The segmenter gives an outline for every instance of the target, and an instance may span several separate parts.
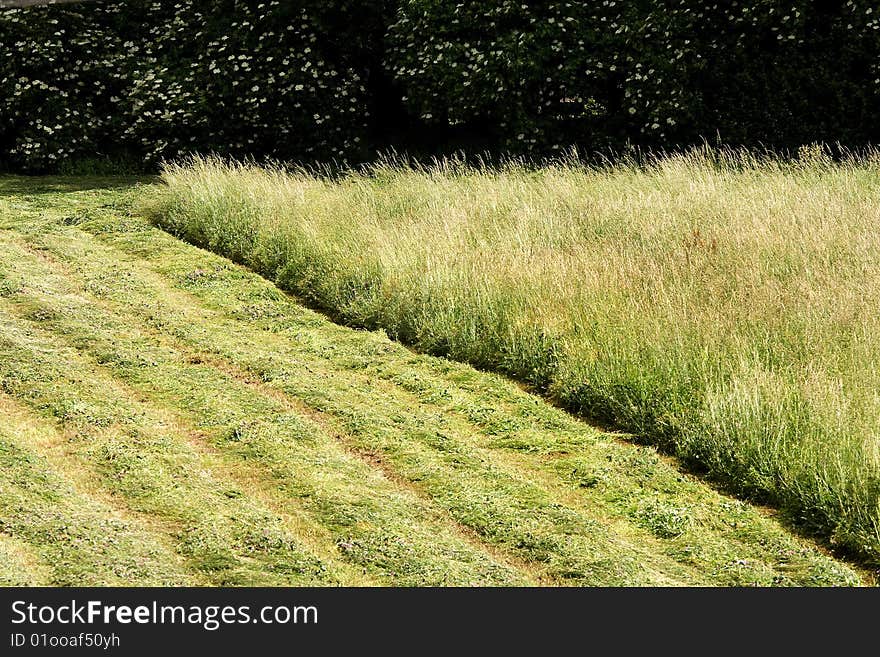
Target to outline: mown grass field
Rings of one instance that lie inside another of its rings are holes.
[[[131,209],[164,190],[122,179],[31,179],[0,177],[0,583],[74,585],[793,585],[851,585],[865,582],[864,574],[788,531],[771,513],[720,494],[650,448],[592,428],[505,379],[441,358],[415,354],[378,332],[346,329],[305,308],[269,282],[221,257],[186,244],[154,227]],[[230,204],[239,219],[248,207],[261,219],[256,194]],[[206,190],[208,200],[226,198],[219,190]]]
[[[596,169],[565,163],[536,170],[511,165],[499,170],[475,170],[449,162],[421,170],[389,165],[336,178],[201,160],[165,170],[165,190],[149,210],[156,221],[172,232],[244,264],[351,325],[383,330],[423,351],[513,375],[578,414],[631,433],[636,440],[658,446],[743,497],[772,503],[805,529],[875,565],[880,561],[880,159],[875,154],[835,164],[818,149],[806,149],[796,162],[707,150],[657,160],[644,167],[625,163]]]

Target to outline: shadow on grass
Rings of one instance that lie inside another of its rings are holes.
[[[0,196],[32,195],[41,195],[90,191],[115,190],[132,187],[138,184],[146,184],[157,181],[155,176],[54,176],[49,177],[39,176],[32,177],[24,176],[0,175]]]

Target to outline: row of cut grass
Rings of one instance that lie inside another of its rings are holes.
[[[512,165],[500,170],[476,170],[448,162],[424,170],[388,165],[334,179],[303,173],[199,159],[165,168],[163,188],[146,205],[154,221],[175,234],[246,265],[349,324],[380,329],[420,349],[508,373],[540,389],[567,408],[613,425],[671,452],[741,494],[780,506],[804,528],[876,563],[880,556],[880,305],[880,166],[874,156],[835,164],[815,155],[790,164],[739,153],[702,152],[660,159],[647,166],[619,165],[596,170],[568,163],[534,170]]]
[[[34,281],[10,298],[0,300],[0,361],[4,366],[4,384],[13,396],[40,412],[58,419],[77,436],[73,453],[82,468],[93,470],[102,487],[122,497],[133,510],[163,519],[173,525],[172,540],[180,555],[210,583],[225,585],[294,585],[383,583],[402,585],[525,584],[529,579],[497,562],[450,529],[415,497],[391,485],[369,467],[339,449],[309,420],[264,398],[139,329],[136,314],[117,316],[88,299],[95,292],[76,286],[77,275],[29,255],[20,245],[0,241],[0,254]],[[364,545],[357,559],[348,557],[339,545]],[[139,284],[124,275],[116,278],[128,295]],[[150,297],[140,297],[140,305],[154,303]],[[203,409],[191,417],[189,408]],[[269,493],[260,495],[261,483]]]

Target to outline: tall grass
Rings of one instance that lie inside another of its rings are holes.
[[[880,158],[874,154],[836,164],[812,150],[793,163],[739,153],[702,150],[637,166],[626,163],[595,169],[566,162],[536,170],[516,165],[480,170],[449,162],[422,169],[387,164],[337,179],[200,158],[164,169],[165,188],[149,210],[161,225],[191,241],[239,261],[349,323],[382,329],[419,349],[499,370],[532,384],[569,409],[633,433],[637,439],[658,444],[738,492],[783,507],[805,528],[875,562],[880,561]]]

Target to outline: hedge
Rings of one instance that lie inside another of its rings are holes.
[[[98,2],[3,11],[0,15],[0,39],[14,51],[0,62],[0,144],[10,165],[27,170],[44,170],[65,159],[133,153],[147,164],[191,152],[219,152],[235,156],[303,157],[315,160],[353,155],[363,148],[369,117],[364,72],[352,66],[365,45],[333,29],[337,25],[354,25],[355,14],[364,14],[354,3],[338,3],[329,11],[323,2],[254,2],[177,0],[174,4],[133,0],[129,2]]]
[[[589,147],[630,143],[669,148],[717,138],[731,145],[793,147],[817,141],[860,144],[877,140],[880,100],[880,10],[872,0],[840,2],[757,0],[749,2],[711,4],[686,0],[574,2],[529,2],[506,0],[460,3],[443,0],[411,0],[402,3],[396,22],[389,29],[392,52],[390,67],[405,91],[410,108],[426,121],[464,123],[488,118],[500,144],[518,150],[553,150],[575,143]]]
[[[573,2],[408,0],[271,1],[203,0],[98,2],[0,10],[0,41],[8,50],[0,60],[0,162],[24,171],[46,171],[80,158],[129,156],[148,164],[194,151],[304,161],[360,161],[383,149],[437,151],[449,146],[449,135],[465,135],[455,146],[541,156],[577,145],[583,152],[634,145],[669,149],[716,137],[728,144],[787,148],[818,141],[855,145],[877,141],[880,104],[880,13],[870,0],[831,3],[806,0],[708,4],[687,0]]]

